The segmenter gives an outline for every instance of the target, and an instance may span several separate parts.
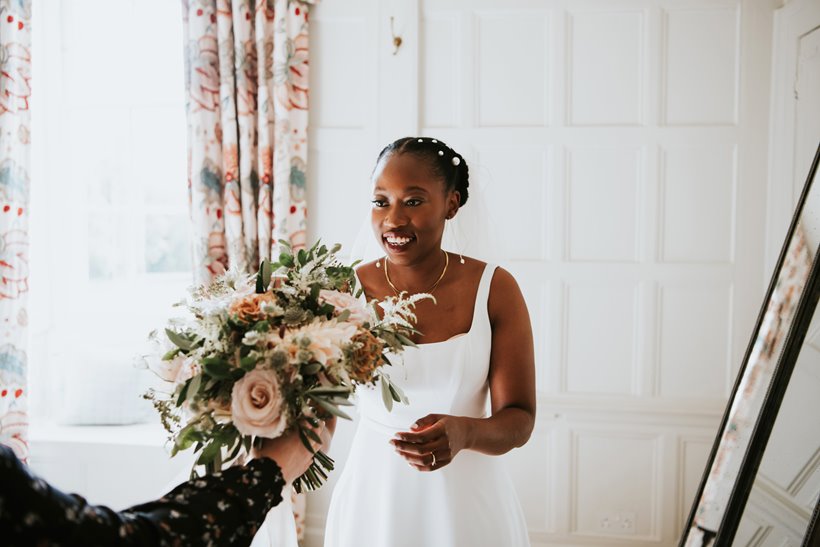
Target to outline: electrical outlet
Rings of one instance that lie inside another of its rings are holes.
[[[603,512],[598,515],[599,529],[602,533],[616,535],[631,535],[636,533],[636,513],[632,512]]]

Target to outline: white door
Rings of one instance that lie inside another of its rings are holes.
[[[483,219],[496,238],[489,246],[466,233],[468,246],[480,256],[489,253],[515,274],[527,297],[537,342],[538,421],[530,444],[505,456],[522,502],[534,545],[676,545],[763,295],[761,227],[764,206],[773,1],[728,0],[324,0],[311,12],[312,82],[310,193],[312,235],[350,245],[368,208],[367,183],[378,151],[390,140],[407,135],[435,136],[461,152],[470,164],[472,196],[482,195],[489,206]],[[308,500],[308,545],[319,545],[331,484]],[[333,453],[342,467],[350,432],[338,434]],[[403,44],[394,56],[390,19]],[[476,199],[462,213],[475,214]]]

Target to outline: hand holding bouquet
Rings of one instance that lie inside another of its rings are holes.
[[[196,288],[182,304],[190,312],[188,318],[173,320],[163,331],[150,333],[157,352],[144,358],[148,366],[168,384],[168,391],[151,390],[145,397],[151,399],[173,444],[172,454],[192,448],[199,456],[196,463],[212,473],[247,457],[256,438],[276,438],[292,428],[298,428],[304,444],[313,452],[312,442],[321,444],[314,431],[320,420],[335,416],[350,419],[340,407],[349,405],[356,385],[380,383],[385,406],[390,410],[394,401],[407,402],[401,390],[391,381],[384,368],[390,364],[386,352],[400,353],[405,346],[413,345],[414,303],[430,295],[402,295],[363,305],[352,265],[346,266],[337,260],[338,245],[330,250],[321,244],[294,253],[287,242],[282,242],[282,251],[277,262],[263,262],[255,277],[230,271],[210,285]],[[297,490],[318,488],[333,467],[333,461],[319,450],[310,469],[293,483]]]

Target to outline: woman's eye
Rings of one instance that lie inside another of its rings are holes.
[[[381,207],[385,207],[387,204],[386,200],[378,199],[373,199],[372,202],[373,206],[381,208]]]
[[[419,205],[423,202],[419,199],[417,199],[413,198],[415,199],[410,199],[405,202],[406,206],[414,207]]]

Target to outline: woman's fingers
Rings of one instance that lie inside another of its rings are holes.
[[[432,465],[433,461],[432,455],[435,454],[435,459],[436,463],[448,461],[451,459],[451,454],[448,441],[445,437],[441,437],[432,442],[424,445],[419,445],[397,441],[392,442],[398,455],[404,458],[413,465],[422,466]]]
[[[420,471],[427,472],[439,469],[445,466],[451,462],[452,458],[448,451],[435,451],[430,454],[418,457],[413,461],[408,460],[408,463],[413,467]],[[433,457],[435,454],[435,460]]]
[[[419,444],[425,444],[441,436],[445,431],[444,422],[439,421],[422,430],[416,431],[400,432],[396,434],[396,439],[405,442]]]
[[[397,440],[391,440],[391,443],[397,451],[412,455],[419,455],[428,454],[432,451],[441,449],[448,446],[447,438],[443,436],[440,436],[430,441],[422,444],[413,443]]]

